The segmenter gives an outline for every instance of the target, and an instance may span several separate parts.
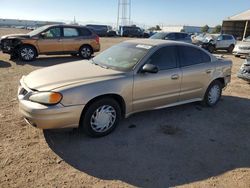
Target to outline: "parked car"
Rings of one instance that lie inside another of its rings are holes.
[[[244,62],[241,67],[239,71],[237,76],[239,77],[237,78],[240,78],[249,82],[250,82],[250,57],[248,57]]]
[[[103,37],[107,36],[110,37],[116,36],[116,32],[113,30],[111,26],[105,25],[95,25],[89,24],[85,26],[90,29],[98,35],[98,36]]]
[[[233,51],[233,53],[235,56],[236,57],[240,57],[241,55],[248,56],[249,56],[250,52],[250,36],[248,36],[248,37],[244,39],[240,42],[237,42],[235,47]]]
[[[144,37],[144,33],[142,29],[138,27],[134,26],[120,26],[119,29],[118,34],[123,37],[137,37],[139,38]]]
[[[191,37],[188,33],[180,32],[159,32],[150,37],[152,39],[158,39],[169,40],[180,41],[190,43],[192,43]]]
[[[64,54],[70,54],[74,55],[79,54],[82,58],[89,59],[94,52],[98,52],[100,49],[99,37],[87,28],[86,27],[71,25],[48,25],[39,28],[30,32],[26,34],[17,34],[7,35],[2,37],[0,42],[3,53],[9,54],[14,58],[19,57],[21,60],[28,61],[34,60],[38,55],[43,54],[47,55]]]
[[[236,41],[233,35],[223,34],[218,35],[214,34],[215,35],[208,35],[202,40],[198,43],[201,47],[207,50],[211,53],[212,53],[217,50],[227,50],[231,54],[235,46],[236,42]]]
[[[20,111],[27,121],[33,126],[44,129],[61,128],[82,127],[86,134],[97,137],[106,135],[113,131],[122,117],[127,117],[132,114],[137,112],[168,107],[197,101],[201,101],[208,106],[213,106],[220,100],[222,89],[230,82],[232,62],[229,60],[220,60],[215,57],[205,50],[194,45],[181,42],[158,40],[141,39],[127,41],[114,46],[101,53],[92,59],[88,60],[67,63],[37,70],[21,78],[18,93]]]

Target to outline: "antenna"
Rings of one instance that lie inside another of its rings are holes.
[[[130,25],[131,23],[131,0],[118,0],[118,9],[117,24],[117,28],[119,28],[119,26],[123,26]]]

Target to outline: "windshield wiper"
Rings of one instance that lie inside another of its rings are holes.
[[[93,64],[101,67],[107,69],[109,69],[109,67],[102,65],[101,65],[97,63],[92,59],[91,59]]]

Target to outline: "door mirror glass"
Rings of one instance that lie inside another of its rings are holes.
[[[157,73],[159,70],[157,66],[152,64],[145,64],[142,68],[141,72],[144,73]]]

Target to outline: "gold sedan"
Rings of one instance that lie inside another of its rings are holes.
[[[85,60],[58,65],[34,71],[21,79],[18,96],[20,105],[20,111],[28,122],[33,126],[44,129],[58,128],[81,127],[88,134],[95,137],[107,135],[114,130],[122,117],[127,117],[132,114],[137,112],[168,107],[197,101],[201,101],[208,106],[213,106],[218,102],[221,96],[222,89],[230,82],[232,62],[228,60],[224,60],[218,59],[204,50],[191,44],[169,41],[147,39],[149,40],[133,40],[121,43],[108,49],[90,60]]]

